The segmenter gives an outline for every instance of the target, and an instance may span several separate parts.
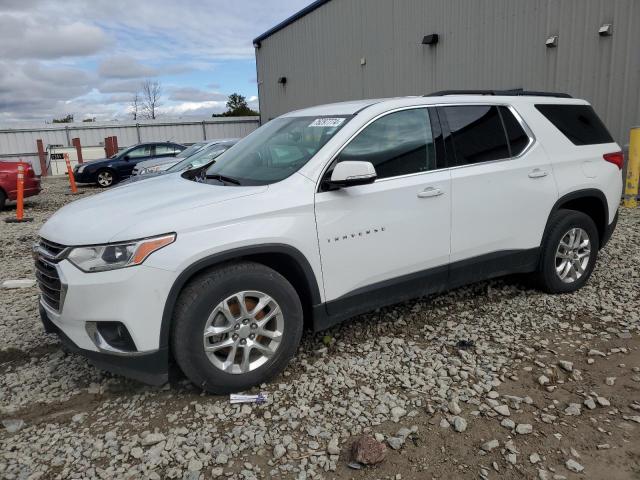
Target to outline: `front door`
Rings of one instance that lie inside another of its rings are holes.
[[[380,298],[381,292],[390,302],[412,297],[443,287],[446,281],[449,258],[450,212],[451,193],[450,174],[436,154],[441,137],[434,110],[422,107],[401,110],[383,115],[361,130],[340,152],[332,164],[345,160],[368,161],[374,165],[377,175],[375,183],[329,191],[321,186],[315,201],[317,228],[328,314],[364,312]],[[331,166],[324,178],[331,177]]]

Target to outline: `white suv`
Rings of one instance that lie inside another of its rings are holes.
[[[434,96],[365,100],[325,105],[292,112],[272,120],[225,152],[203,175],[172,174],[79,200],[61,209],[40,229],[41,240],[34,250],[41,294],[41,315],[47,331],[58,333],[66,346],[87,356],[100,367],[154,384],[167,381],[169,360],[174,359],[186,376],[206,391],[220,393],[242,390],[266,381],[282,370],[296,351],[305,325],[319,331],[364,311],[504,274],[531,272],[546,292],[572,292],[588,281],[598,254],[615,227],[622,186],[622,152],[587,102],[562,95],[515,92],[443,92]]]

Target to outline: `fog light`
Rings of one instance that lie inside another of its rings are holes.
[[[135,344],[129,332],[123,323],[114,321],[108,321],[106,322],[87,322],[86,327],[87,332],[96,346],[99,350],[114,353],[132,353],[137,351]]]

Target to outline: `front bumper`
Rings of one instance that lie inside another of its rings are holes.
[[[74,169],[74,180],[79,183],[95,183],[97,180],[95,172],[89,171],[85,168],[82,172],[79,172]]]
[[[162,348],[154,352],[138,354],[129,356],[112,354],[84,349],[79,347],[55,324],[50,320],[46,309],[40,304],[40,316],[46,333],[57,334],[65,348],[73,353],[79,354],[88,358],[90,362],[98,368],[152,385],[164,385],[168,380],[168,347]]]

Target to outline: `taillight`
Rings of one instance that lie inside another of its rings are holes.
[[[604,160],[614,164],[621,170],[622,170],[624,163],[624,155],[622,151],[612,153],[604,154],[603,156]]]
[[[32,167],[28,167],[26,171],[26,176],[29,177],[34,177],[35,175],[35,173]]]

